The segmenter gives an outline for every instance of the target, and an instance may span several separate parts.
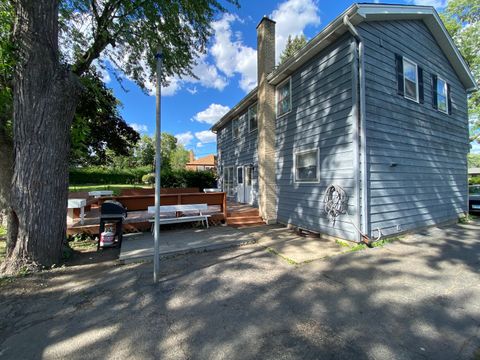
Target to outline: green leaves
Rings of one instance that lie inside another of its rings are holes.
[[[280,64],[281,64],[287,60],[288,58],[292,56],[301,49],[307,44],[307,40],[305,36],[303,34],[299,36],[296,36],[292,39],[291,35],[288,36],[286,47],[280,57]]]
[[[191,70],[197,57],[205,51],[211,32],[210,23],[214,20],[217,13],[225,11],[225,7],[216,0],[193,1],[189,0],[145,0],[141,1],[121,0],[90,0],[65,0],[60,3],[61,36],[65,58],[72,62],[74,72],[79,75],[83,75],[95,59],[108,60],[119,70],[145,89],[149,82],[154,83],[155,55],[158,48],[162,49],[164,70],[161,79],[165,83],[167,78],[173,76],[195,76]],[[225,2],[238,6],[237,0],[227,0]]]
[[[450,0],[441,16],[447,29],[451,35],[463,56],[469,65],[478,85],[480,77],[480,0]],[[471,124],[470,133],[470,141],[479,141],[480,137],[480,95],[478,91],[470,95],[468,100],[469,116]]]

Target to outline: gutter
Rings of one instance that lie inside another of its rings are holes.
[[[362,214],[362,224],[361,228],[363,233],[363,237],[369,237],[370,232],[369,225],[369,215],[368,206],[369,202],[368,195],[368,186],[366,140],[366,116],[365,85],[364,43],[362,38],[356,29],[349,20],[349,16],[346,14],[343,18],[343,22],[356,41],[358,48],[358,85],[356,90],[358,93],[357,101],[358,101],[357,116],[360,131],[356,131],[357,135],[357,139],[356,144],[360,143],[360,155],[357,147],[355,162],[358,160],[361,164],[361,177],[355,176],[358,180],[356,186],[361,189],[362,198],[361,202]],[[357,210],[358,214],[360,218],[360,211]],[[360,219],[358,218],[358,224],[360,224]],[[357,192],[357,197],[360,195]]]

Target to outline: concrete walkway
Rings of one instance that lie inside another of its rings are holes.
[[[163,257],[194,252],[210,251],[248,244],[256,243],[272,252],[281,256],[289,262],[299,264],[343,253],[348,250],[331,240],[300,236],[281,225],[263,226],[239,229],[227,226],[216,226],[208,228],[198,228],[178,230],[167,230],[161,232],[160,249],[160,256]],[[122,243],[119,259],[122,263],[129,263],[141,261],[151,261],[153,257],[153,235],[150,233],[126,234]]]
[[[225,248],[252,243],[256,241],[248,232],[243,232],[231,227],[225,226],[216,226],[208,228],[195,228],[179,230],[171,230],[161,231],[160,240],[160,256],[162,257],[182,254],[192,252],[210,251]],[[142,261],[152,261],[154,242],[153,235],[149,232],[144,233],[130,234],[124,235],[120,252],[119,260],[123,263],[128,263]]]
[[[152,284],[152,263],[119,266],[115,263],[65,268],[26,277],[2,286],[0,290],[0,359],[286,359],[480,359],[480,222],[473,224],[435,228],[379,248],[365,250],[294,265],[260,244],[165,259],[161,263],[161,283]]]

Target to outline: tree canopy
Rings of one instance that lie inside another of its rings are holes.
[[[292,39],[291,35],[289,35],[287,41],[286,46],[281,55],[280,56],[280,64],[286,61],[289,57],[293,56],[296,52],[303,48],[307,43],[307,39],[306,39],[305,35],[301,34],[303,35],[296,36]]]
[[[480,0],[449,0],[447,5],[441,16],[447,29],[451,35],[462,55],[469,65],[478,84],[480,84],[480,4]],[[480,91],[469,95],[468,103],[471,128],[470,141],[474,141],[479,142],[480,138]]]

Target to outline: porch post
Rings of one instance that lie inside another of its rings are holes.
[[[155,169],[155,211],[154,234],[154,283],[158,282],[160,268],[159,257],[159,247],[160,227],[159,223],[160,215],[160,200],[161,180],[160,176],[161,164],[161,82],[162,60],[162,54],[159,48],[156,55],[156,74],[157,78],[156,85],[156,130],[155,135],[156,139],[155,146],[156,144]]]

